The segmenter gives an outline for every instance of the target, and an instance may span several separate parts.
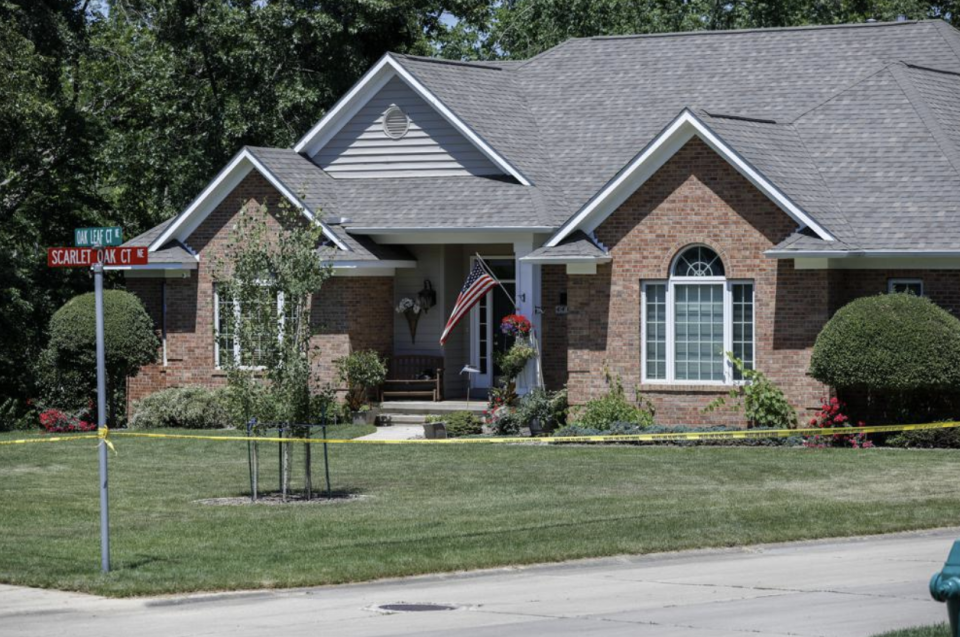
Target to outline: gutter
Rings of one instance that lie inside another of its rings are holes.
[[[764,252],[765,257],[777,259],[792,258],[834,258],[838,259],[847,258],[960,258],[960,250],[916,250],[912,251],[898,250],[861,250],[839,251],[799,251],[769,250]]]

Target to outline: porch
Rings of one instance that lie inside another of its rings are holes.
[[[401,244],[415,259],[415,265],[395,268],[393,272],[393,300],[392,351],[387,353],[396,363],[397,379],[431,379],[437,368],[442,368],[440,402],[424,402],[429,396],[402,396],[400,391],[384,397],[387,404],[397,404],[401,414],[410,404],[416,413],[441,413],[482,407],[486,402],[489,389],[495,385],[498,371],[494,353],[508,349],[512,341],[498,330],[501,319],[509,314],[520,313],[529,317],[539,332],[540,265],[525,264],[518,259],[532,250],[535,241],[532,236],[524,242],[502,243],[437,243]],[[440,337],[453,310],[463,284],[479,254],[504,286],[492,289],[464,316],[441,347]],[[522,389],[531,386],[537,381],[531,372],[519,381]],[[399,310],[402,306],[415,304],[422,309],[418,312]],[[409,370],[411,358],[424,369]],[[466,365],[479,371],[469,374],[461,372]],[[376,237],[378,243],[389,242],[392,238]],[[468,406],[468,387],[472,403]],[[395,237],[397,242],[409,237]]]

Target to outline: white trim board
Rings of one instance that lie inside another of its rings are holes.
[[[730,146],[726,143],[689,109],[684,109],[662,132],[561,227],[547,242],[547,246],[553,247],[577,229],[590,233],[594,230],[693,137],[698,136],[755,186],[803,227],[808,227],[826,241],[835,241],[834,236],[821,226]]]
[[[292,204],[298,207],[309,220],[320,225],[324,235],[341,250],[350,251],[340,238],[324,223],[270,171],[245,147],[218,174],[197,197],[167,228],[161,235],[150,244],[148,251],[155,251],[174,238],[184,242],[217,205],[254,169],[262,175]]]
[[[478,134],[461,119],[396,60],[388,52],[335,104],[313,128],[297,142],[294,150],[299,153],[305,153],[311,157],[315,156],[332,137],[393,77],[398,77],[431,106],[448,122],[499,168],[516,179],[521,185],[530,186],[531,182],[515,167],[494,149]]]

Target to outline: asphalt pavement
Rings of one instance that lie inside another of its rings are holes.
[[[828,637],[867,637],[887,630],[946,621],[946,606],[931,600],[927,587],[930,576],[941,568],[960,528],[872,537],[602,559],[390,580],[357,585],[129,599],[113,599],[70,593],[0,585],[0,633],[3,637],[204,636],[250,637],[264,635],[288,637],[431,635],[485,636],[584,635],[681,637],[807,636]],[[379,607],[399,603],[451,606],[450,610],[391,612]]]

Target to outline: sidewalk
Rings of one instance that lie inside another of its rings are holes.
[[[931,574],[940,569],[960,528],[887,536],[595,560],[450,575],[439,575],[346,586],[125,600],[112,600],[77,594],[0,586],[0,623],[4,637],[59,635],[83,636],[134,635],[138,637],[282,635],[286,637],[405,635],[470,635],[481,636],[588,635],[680,637],[738,637],[755,636],[866,637],[891,629],[946,621],[946,606],[932,601],[926,588]],[[374,607],[400,602],[453,604],[458,610],[385,614]]]

